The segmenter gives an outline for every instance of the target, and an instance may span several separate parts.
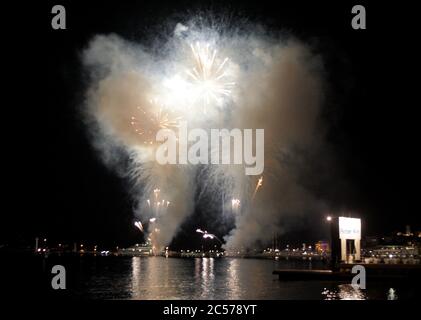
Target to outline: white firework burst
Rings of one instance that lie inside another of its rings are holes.
[[[195,65],[191,71],[187,71],[188,76],[189,74],[191,84],[197,89],[197,93],[199,97],[203,98],[204,105],[205,107],[213,102],[220,104],[225,96],[229,96],[235,83],[231,81],[229,81],[226,70],[229,59],[225,58],[221,61],[217,56],[217,49],[211,49],[209,43],[204,46],[197,42],[196,45],[191,45],[191,48],[193,55]]]

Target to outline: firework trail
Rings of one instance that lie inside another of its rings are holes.
[[[136,221],[134,224],[143,234],[144,230],[142,223],[140,221]]]
[[[205,239],[211,239],[211,240],[215,239],[217,240],[222,244],[223,242],[214,234],[208,233],[205,229],[205,231],[200,229],[196,229],[196,232],[199,233],[203,234],[202,238],[203,237]]]
[[[262,187],[263,183],[263,176],[261,176],[258,180],[257,184],[252,197],[252,199],[253,201],[260,187]]]

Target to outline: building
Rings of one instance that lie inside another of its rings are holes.
[[[365,263],[375,263],[398,264],[402,263],[405,264],[420,264],[420,250],[418,246],[412,245],[379,245],[374,247],[364,249],[362,253],[364,258],[363,259]]]
[[[315,249],[316,253],[320,254],[324,254],[330,252],[330,248],[329,243],[328,241],[321,241],[323,240],[319,241],[315,244]]]
[[[153,253],[152,246],[150,242],[147,242],[143,244],[136,244],[133,246],[127,248],[123,248],[118,250],[118,254],[122,255],[139,256],[148,256],[153,255]]]

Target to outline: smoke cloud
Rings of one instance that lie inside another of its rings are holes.
[[[311,53],[311,48],[296,39],[268,35],[262,28],[250,25],[240,31],[230,31],[219,25],[217,29],[198,25],[192,22],[186,25],[178,24],[174,27],[174,33],[152,48],[145,47],[140,43],[128,42],[116,35],[95,36],[82,54],[83,64],[89,76],[85,107],[87,123],[92,135],[92,140],[104,162],[133,182],[132,194],[136,207],[135,218],[143,221],[156,216],[156,221],[148,226],[149,236],[158,250],[169,244],[180,226],[193,212],[197,205],[205,205],[215,211],[221,211],[221,198],[224,213],[231,215],[235,223],[231,232],[224,237],[226,250],[249,248],[269,240],[275,232],[282,232],[282,221],[320,211],[325,206],[300,183],[304,156],[316,152],[323,144],[323,125],[320,114],[324,96],[323,68],[321,58]],[[169,109],[168,117],[173,116],[188,121],[189,127],[208,130],[215,128],[265,129],[265,162],[262,185],[255,190],[260,176],[245,176],[244,165],[160,165],[154,160],[156,144],[152,142],[157,126],[151,116],[156,109]],[[204,43],[211,48],[216,48],[214,64],[223,66],[225,80],[231,84],[228,93],[206,102],[189,85],[188,71],[196,66],[191,47],[198,43]],[[233,198],[240,200],[240,205],[232,208]],[[200,190],[199,196],[195,197],[196,190]],[[161,201],[160,208],[154,205]]]

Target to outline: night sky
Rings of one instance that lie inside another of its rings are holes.
[[[327,142],[333,156],[335,184],[330,181],[314,192],[328,200],[334,208],[347,210],[363,217],[364,234],[376,235],[403,229],[408,223],[415,229],[421,229],[418,205],[418,179],[419,173],[417,100],[412,99],[419,90],[415,67],[420,57],[415,34],[415,20],[411,20],[411,9],[403,5],[392,7],[367,1],[351,2],[256,1],[225,4],[221,1],[206,2],[168,1],[110,1],[105,3],[97,1],[60,1],[67,9],[67,30],[51,30],[51,8],[56,2],[41,3],[35,8],[5,10],[20,17],[3,30],[6,56],[3,65],[9,75],[4,90],[11,98],[3,102],[3,136],[6,164],[3,168],[7,178],[4,182],[6,201],[2,213],[0,241],[14,243],[31,241],[37,235],[65,241],[81,240],[110,245],[124,245],[140,242],[142,238],[133,226],[132,201],[127,191],[128,183],[103,165],[92,146],[80,112],[86,80],[80,61],[81,52],[95,34],[115,33],[129,40],[144,42],[150,41],[150,34],[171,32],[175,24],[190,14],[207,9],[216,16],[226,14],[263,24],[273,32],[287,32],[310,44],[324,59],[328,89],[323,115],[328,123]],[[289,231],[280,237],[282,242],[305,242],[317,240],[325,234],[326,228],[323,218],[326,212],[292,223]],[[188,243],[199,246],[200,241],[194,231],[199,226],[206,228],[219,227],[197,208],[194,216],[183,225],[173,244],[181,248]],[[365,4],[367,11],[367,30],[353,30],[350,25],[351,9],[354,4]]]

